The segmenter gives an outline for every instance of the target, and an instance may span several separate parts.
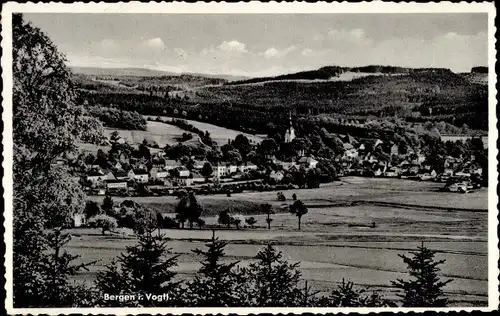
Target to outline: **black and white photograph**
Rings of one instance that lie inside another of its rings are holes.
[[[96,313],[130,314],[160,312],[222,313],[334,311],[351,312],[430,310],[493,310],[498,308],[497,149],[494,30],[494,3],[442,3],[419,6],[389,3],[339,4],[166,4],[8,4],[2,14],[3,145],[7,311],[11,313]]]

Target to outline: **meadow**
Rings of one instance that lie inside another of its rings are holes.
[[[287,201],[277,202],[276,192],[249,192],[231,195],[198,196],[198,201],[206,208],[203,217],[209,227],[216,229],[216,236],[228,242],[225,252],[227,261],[239,261],[244,266],[255,260],[255,254],[268,242],[273,243],[290,262],[300,262],[300,269],[305,280],[316,289],[323,292],[330,290],[344,278],[370,290],[382,290],[386,297],[395,299],[397,294],[389,282],[398,278],[408,278],[405,265],[397,255],[406,254],[424,242],[427,247],[438,251],[437,259],[447,259],[446,263],[442,266],[441,277],[454,279],[445,289],[453,305],[468,306],[479,306],[487,303],[487,190],[483,189],[464,195],[435,191],[443,184],[392,179],[370,179],[347,177],[343,181],[325,185],[320,188],[284,191]],[[92,281],[99,270],[128,246],[135,244],[135,238],[128,236],[102,236],[98,230],[88,229],[73,229],[72,233],[74,237],[67,248],[71,253],[83,255],[82,261],[101,260],[88,272],[77,277],[82,280]],[[160,232],[170,239],[169,244],[173,255],[179,255],[179,264],[176,270],[180,279],[191,279],[200,266],[199,259],[191,250],[202,247],[212,236],[211,229],[165,229]],[[217,224],[216,211],[233,206],[233,214],[252,215],[257,221],[255,227],[226,228]],[[173,196],[128,198],[166,213],[171,213],[178,200]],[[294,192],[309,208],[309,212],[302,217],[302,231],[297,231],[297,218],[281,207],[292,202],[291,196]],[[273,220],[271,230],[266,229],[265,216],[258,211],[258,205],[265,202],[272,204],[277,213],[272,215]],[[90,197],[98,202],[103,197]],[[124,199],[114,198],[117,203]]]
[[[266,138],[265,136],[255,135],[234,130],[207,123],[191,120],[184,120],[187,122],[197,128],[203,131],[209,131],[211,138],[215,141],[221,146],[227,143],[229,139],[234,140],[238,134],[242,134],[248,138],[251,141],[255,143],[259,143]],[[172,119],[172,117],[164,116],[159,116],[163,120],[168,121]],[[148,117],[154,119],[158,116],[143,116]],[[168,123],[163,125],[169,125]],[[149,131],[149,124],[148,129]]]

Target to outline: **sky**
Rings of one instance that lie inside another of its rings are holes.
[[[136,67],[178,72],[233,75],[255,77],[276,75],[334,65],[342,66],[387,65],[410,67],[444,67],[456,72],[468,72],[474,66],[488,65],[487,46],[487,13],[427,14],[219,14],[105,14],[34,13],[24,15],[25,19],[42,29],[66,56],[70,66],[98,67]]]

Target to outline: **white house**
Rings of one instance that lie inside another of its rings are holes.
[[[127,188],[127,182],[124,180],[107,180],[106,182],[106,186],[109,190],[110,189]]]
[[[318,161],[315,159],[311,157],[301,157],[298,161],[299,164],[304,166],[307,169],[311,169],[316,168]]]
[[[149,180],[149,175],[147,171],[143,170],[135,170],[134,173],[134,178],[137,182],[142,183],[147,183]]]
[[[239,166],[238,168],[240,172],[247,172],[251,170],[256,170],[258,169],[257,165],[254,164],[250,162],[248,162],[244,164]]]
[[[92,170],[88,172],[86,177],[87,181],[89,181],[93,183],[96,183],[103,180],[104,176],[103,172],[94,170]]]
[[[284,177],[284,175],[282,171],[272,171],[269,176],[269,177],[277,182],[283,181],[282,180]]]
[[[169,172],[167,170],[160,168],[154,167],[150,170],[150,174],[151,178],[160,179],[162,179],[168,177]]]
[[[135,174],[134,174],[133,170],[131,170],[127,172],[125,171],[117,172],[116,171],[114,175],[117,180],[124,180],[133,179]]]
[[[182,166],[176,169],[178,176],[182,178],[186,178],[190,176],[190,172],[186,167]]]
[[[182,166],[180,162],[175,160],[173,160],[165,159],[165,167],[164,165],[165,170],[172,170],[178,168]]]
[[[214,172],[217,178],[220,178],[226,176],[226,169],[227,169],[225,165],[221,164],[220,164],[216,166],[214,170],[216,172]]]
[[[205,159],[201,160],[196,160],[196,158],[193,162],[193,165],[195,169],[200,170],[202,169],[206,162],[207,164],[208,160]]]
[[[73,223],[74,227],[80,227],[86,223],[86,219],[85,214],[82,214],[78,213],[73,215]]]

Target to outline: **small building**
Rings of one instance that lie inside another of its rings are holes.
[[[129,170],[128,172],[124,171],[115,172],[115,178],[118,180],[123,180],[134,179],[135,174],[134,174],[133,170]]]
[[[282,171],[272,171],[269,176],[272,179],[277,182],[281,182],[284,177],[284,175]]]
[[[88,172],[86,176],[87,181],[89,181],[93,183],[96,183],[103,180],[104,175],[102,171],[92,170]]]
[[[127,188],[127,181],[123,180],[107,180],[105,181],[107,189],[116,189]]]
[[[103,170],[103,176],[102,180],[106,181],[107,180],[116,180],[116,179],[112,171],[107,169],[105,170]]]
[[[227,170],[227,169],[226,165],[222,164],[218,164],[214,169],[215,176],[218,178],[220,178],[226,176]]]
[[[315,159],[311,157],[301,157],[298,161],[299,164],[303,166],[307,169],[313,169],[317,167],[318,161]]]
[[[179,161],[167,159],[165,159],[164,162],[164,169],[168,171],[169,170],[173,170],[182,166],[182,165]]]
[[[145,170],[134,170],[134,178],[137,182],[142,183],[147,183],[149,180],[149,173]]]
[[[240,172],[247,172],[252,170],[256,170],[258,169],[257,165],[254,164],[250,162],[248,162],[244,164],[239,166],[238,168]]]
[[[390,154],[393,155],[399,155],[399,146],[397,144],[393,144],[390,149]]]
[[[194,169],[201,170],[205,164],[206,163],[209,161],[205,159],[201,160],[196,160],[196,158],[193,162],[193,165]]]
[[[73,226],[76,227],[80,227],[86,224],[86,218],[85,214],[81,213],[77,213],[73,215]]]
[[[181,178],[186,178],[190,176],[190,171],[186,167],[182,166],[176,169],[177,176]]]
[[[167,170],[161,168],[155,167],[154,167],[150,170],[150,174],[151,178],[158,179],[162,179],[168,177],[169,173]]]

